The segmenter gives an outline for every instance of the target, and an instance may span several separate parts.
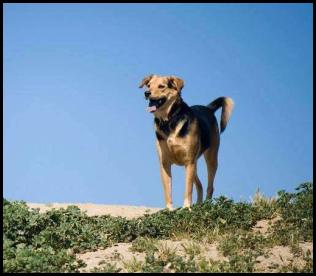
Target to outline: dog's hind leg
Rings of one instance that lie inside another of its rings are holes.
[[[206,199],[211,199],[213,194],[214,189],[213,184],[216,172],[218,165],[217,157],[218,151],[218,145],[220,144],[217,144],[210,148],[205,151],[204,154],[205,160],[207,165],[208,177],[208,183]]]
[[[198,177],[197,172],[194,179],[194,183],[197,191],[197,204],[201,204],[203,201],[203,189],[200,179]]]

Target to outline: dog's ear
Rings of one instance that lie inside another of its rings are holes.
[[[168,85],[171,89],[171,87],[175,89],[180,93],[181,91],[184,86],[184,81],[181,79],[175,76],[170,76],[168,79]]]
[[[153,74],[150,75],[145,77],[142,81],[139,87],[140,88],[141,88],[145,85],[147,85],[149,81],[150,81],[153,76]]]

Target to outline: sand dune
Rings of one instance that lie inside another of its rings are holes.
[[[145,253],[133,252],[131,250],[132,243],[117,243],[104,249],[100,248],[94,251],[76,254],[77,259],[84,261],[87,265],[86,267],[81,269],[81,272],[90,272],[94,269],[103,269],[100,261],[104,261],[108,264],[114,265],[122,270],[119,272],[128,272],[125,267],[124,263],[131,262],[134,258],[138,261],[144,261],[145,257]],[[87,203],[50,203],[46,204],[38,203],[26,203],[31,208],[39,208],[40,212],[42,213],[52,209],[66,208],[67,206],[74,205],[78,206],[82,211],[86,211],[88,216],[94,216],[107,215],[124,217],[130,219],[153,213],[163,208],[154,208],[142,206],[110,205],[106,205]],[[259,256],[257,259],[256,268],[258,271],[275,272],[278,265],[288,265],[293,261],[295,265],[302,267],[305,262],[302,257],[296,258],[291,251],[290,246],[275,246],[267,250],[266,255]],[[201,249],[200,255],[215,260],[228,260],[220,252],[217,247],[217,243],[209,244],[206,242],[200,242],[194,241]],[[193,242],[193,240],[180,239],[178,240],[156,240],[160,245],[164,244],[169,248],[176,249],[177,253],[184,256],[183,246]],[[252,229],[266,236],[268,230],[269,220],[264,220],[257,221],[257,223]],[[304,253],[308,250],[313,254],[313,242],[305,242],[298,244]],[[280,218],[276,218],[269,221],[273,223]]]
[[[41,213],[53,209],[63,208],[67,208],[67,206],[74,205],[78,206],[82,211],[86,211],[88,216],[110,215],[115,217],[119,216],[124,217],[130,219],[134,218],[139,217],[145,214],[150,214],[161,210],[161,208],[154,208],[142,206],[136,206],[114,205],[106,205],[87,203],[50,203],[46,204],[38,203],[26,203],[31,208],[39,208]]]

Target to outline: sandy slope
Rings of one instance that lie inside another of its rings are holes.
[[[47,204],[31,203],[26,204],[31,208],[39,208],[41,213],[52,209],[65,208],[71,205],[77,205],[82,211],[86,211],[89,216],[109,215],[114,216],[121,216],[129,219],[141,216],[145,214],[150,214],[161,210],[161,208],[153,208],[141,206],[106,205],[93,204],[89,203],[84,204],[80,203],[51,203]],[[144,260],[145,253],[132,253],[130,249],[132,243],[119,243],[105,249],[100,249],[96,251],[77,254],[77,258],[83,260],[88,266],[80,271],[90,272],[95,267],[100,268],[100,261],[104,261],[113,264],[122,269],[121,272],[127,272],[123,267],[123,263],[131,261],[134,258],[138,261]],[[301,265],[305,264],[301,258],[295,258],[291,252],[290,248],[285,246],[275,246],[269,250],[267,257],[261,256],[258,257],[256,266],[259,270],[267,272],[274,272],[274,264],[285,265],[292,261]],[[202,251],[202,256],[208,257],[214,260],[225,260],[226,258],[220,254],[215,244],[204,244],[200,244]],[[186,244],[190,241],[186,240],[175,241],[169,240],[159,241],[166,243],[168,247],[176,248],[178,254],[184,253],[182,245]],[[267,231],[269,220],[262,220],[257,222],[257,225],[252,229],[265,235]],[[313,243],[309,242],[300,244],[301,249],[305,252],[309,250],[313,253]],[[270,222],[274,223],[278,219],[274,219]]]
[[[161,210],[161,208],[153,208],[142,206],[135,206],[113,205],[104,205],[88,203],[82,204],[84,203],[51,203],[47,204],[35,203],[26,203],[31,208],[39,208],[41,212],[45,212],[54,208],[56,209],[61,208],[66,208],[67,206],[74,205],[78,206],[82,211],[86,211],[89,216],[111,215],[116,217],[119,216],[125,217],[129,219],[141,216],[145,214],[150,214]]]

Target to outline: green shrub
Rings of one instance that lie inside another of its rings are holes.
[[[281,245],[291,245],[295,246],[298,242],[303,241],[312,241],[313,237],[313,183],[303,183],[296,188],[297,193],[288,193],[283,190],[278,192],[279,197],[277,200],[277,210],[281,217],[273,226],[271,238],[277,241]]]

